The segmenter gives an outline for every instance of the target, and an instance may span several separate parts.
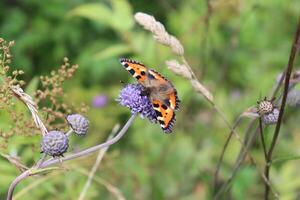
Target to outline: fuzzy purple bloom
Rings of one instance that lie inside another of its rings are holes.
[[[92,101],[92,106],[96,108],[100,108],[106,106],[107,102],[107,96],[103,95],[98,95],[94,97]]]
[[[140,113],[142,117],[143,118],[147,117],[151,122],[155,122],[157,121],[156,116],[156,114],[148,97],[144,95],[142,95],[142,93],[145,89],[142,85],[138,84],[127,84],[121,91],[119,95],[119,98],[115,99],[123,106],[125,106],[129,108],[133,114]]]

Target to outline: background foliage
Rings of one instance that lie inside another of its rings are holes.
[[[300,1],[296,0],[249,0],[191,0],[139,1],[117,0],[91,1],[27,0],[15,1],[0,1],[0,37],[17,42],[12,51],[15,61],[11,64],[12,70],[21,69],[26,73],[20,77],[26,81],[25,91],[33,91],[41,87],[38,77],[50,74],[52,70],[57,70],[66,55],[72,63],[77,63],[79,67],[72,79],[64,81],[64,92],[69,96],[63,100],[79,106],[83,103],[92,106],[86,114],[91,123],[89,134],[84,138],[72,138],[72,151],[94,145],[106,139],[112,128],[117,123],[123,124],[130,115],[129,111],[117,104],[115,100],[122,85],[119,81],[130,82],[134,81],[119,63],[119,57],[123,56],[138,60],[162,73],[172,81],[177,89],[182,102],[173,135],[164,135],[158,125],[150,124],[147,120],[137,119],[129,131],[121,141],[110,148],[87,195],[87,199],[116,199],[113,195],[108,191],[101,180],[105,180],[119,189],[127,199],[211,199],[213,190],[213,174],[224,143],[229,131],[225,124],[206,101],[194,92],[187,81],[169,72],[164,63],[167,59],[176,58],[168,48],[156,43],[150,34],[135,24],[133,17],[135,12],[145,12],[154,16],[165,25],[167,30],[181,41],[185,48],[185,55],[198,77],[214,94],[216,103],[231,122],[247,108],[253,105],[264,96],[269,94],[278,74],[282,72],[287,63],[298,16],[300,12]],[[20,199],[77,199],[87,178],[88,173],[95,160],[95,155],[63,164],[69,171],[58,171],[44,176],[27,179],[18,186],[16,193]],[[258,199],[263,197],[263,183],[254,166],[245,161],[225,198],[226,199]],[[271,173],[272,180],[284,200],[299,198],[300,181],[294,177],[299,177],[298,160],[275,163]],[[297,109],[288,107],[274,157],[286,157],[300,154],[299,125],[300,115]],[[39,135],[25,133],[21,135],[14,134],[0,151],[6,154],[16,155],[28,166],[39,158]],[[4,199],[10,182],[20,173],[4,158],[0,157],[0,198]],[[222,180],[229,177],[241,145],[234,139],[226,152],[221,171]],[[8,119],[6,111],[0,110],[0,129],[6,131],[16,125]],[[263,162],[263,155],[259,140],[251,150],[259,164]],[[92,101],[97,94],[107,96],[107,103],[100,108],[93,106]],[[243,136],[248,120],[245,120],[237,130]],[[266,138],[272,138],[273,126],[265,130]],[[31,118],[26,110],[19,107],[16,111],[25,113],[24,117]]]

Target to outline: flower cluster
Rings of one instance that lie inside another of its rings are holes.
[[[274,99],[270,100],[266,100],[268,99],[266,98],[263,99],[265,100],[258,102],[257,111],[259,115],[260,115],[263,123],[267,125],[276,124],[278,120],[279,115],[279,111],[277,107],[275,107],[273,103]]]
[[[41,88],[35,92],[35,98],[36,104],[40,106],[40,107],[44,113],[47,113],[47,119],[44,124],[50,129],[60,129],[65,128],[64,118],[67,114],[76,113],[86,113],[88,109],[87,105],[83,103],[79,106],[75,106],[69,99],[70,99],[67,94],[64,90],[63,85],[66,81],[72,78],[78,69],[78,65],[72,65],[67,57],[63,58],[63,63],[60,68],[51,72],[51,75],[41,76],[40,79],[41,84]],[[45,102],[50,102],[50,104],[45,104]]]
[[[69,141],[67,136],[62,132],[58,131],[51,131],[44,135],[41,142],[41,152],[54,157],[57,156],[62,156],[67,150],[69,145]]]
[[[152,122],[156,122],[156,114],[149,99],[147,95],[144,95],[145,91],[145,89],[142,85],[138,84],[127,84],[121,91],[119,95],[119,98],[116,99],[120,104],[129,108],[133,114],[140,113],[142,117],[143,118],[147,118]]]

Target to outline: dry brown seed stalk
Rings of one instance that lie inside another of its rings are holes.
[[[30,111],[32,115],[32,117],[36,125],[41,131],[44,136],[48,132],[45,126],[41,120],[38,115],[38,111],[37,111],[35,102],[32,99],[29,95],[25,93],[21,87],[17,85],[13,86],[10,87],[10,88],[13,92],[21,101],[25,103],[25,104],[28,108]]]
[[[181,76],[187,79],[191,79],[192,77],[191,73],[189,71],[185,65],[183,64],[178,63],[176,60],[168,60],[170,61],[166,61],[166,64],[169,70],[170,70],[176,74]]]
[[[170,47],[175,54],[182,56],[184,53],[184,49],[183,47],[177,38],[169,34],[165,29],[163,24],[162,24],[158,21],[156,21],[154,17],[145,13],[139,12],[137,13],[136,13],[134,17],[137,22],[147,30],[148,30],[153,33],[153,36],[157,42]]]

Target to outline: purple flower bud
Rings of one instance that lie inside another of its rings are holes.
[[[121,91],[118,99],[116,99],[120,104],[129,108],[133,114],[140,113],[142,118],[143,118],[147,117],[150,121],[151,122],[155,122],[157,121],[156,116],[156,114],[149,99],[146,95],[142,95],[142,93],[145,89],[142,85],[138,84],[127,84]]]
[[[86,135],[89,127],[89,123],[88,119],[83,116],[79,114],[71,114],[66,117],[66,119],[73,130],[77,135],[82,136]]]
[[[107,96],[103,95],[98,95],[94,97],[92,101],[92,106],[96,108],[100,108],[106,106],[107,102]]]
[[[69,145],[68,144],[68,138],[63,132],[59,131],[51,131],[44,135],[41,142],[41,152],[54,157],[57,156],[62,156],[67,150]]]

